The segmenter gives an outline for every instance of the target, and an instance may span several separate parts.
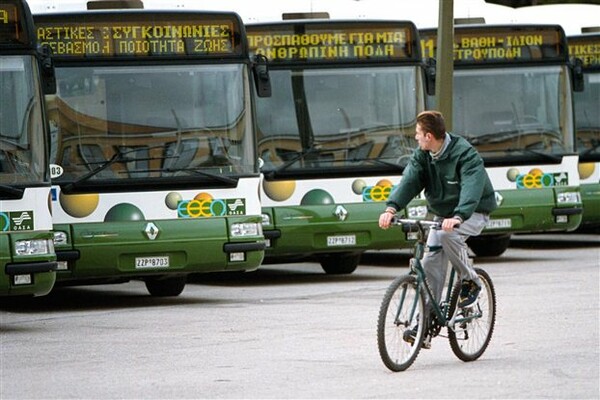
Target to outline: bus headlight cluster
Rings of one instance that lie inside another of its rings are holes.
[[[414,207],[408,207],[408,218],[415,218],[413,219],[425,218],[427,215],[427,206],[418,206]]]
[[[22,256],[41,255],[50,254],[54,252],[54,248],[52,240],[42,239],[32,239],[30,240],[19,240],[15,242],[15,254],[18,256]]]
[[[581,199],[580,194],[579,192],[560,192],[562,193],[557,193],[557,203],[560,204],[577,203],[581,203]]]
[[[54,234],[54,239],[53,241],[55,246],[66,245],[68,244],[68,237],[66,233],[66,232],[59,231],[55,231]]]
[[[271,223],[271,218],[269,214],[262,214],[262,225],[270,225]]]
[[[232,237],[255,236],[262,235],[262,228],[261,224],[257,223],[233,223],[230,229],[230,233]]]

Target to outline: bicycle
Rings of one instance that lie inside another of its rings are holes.
[[[482,283],[482,289],[476,302],[464,308],[457,307],[462,283],[456,278],[457,272],[452,267],[445,295],[439,305],[435,300],[421,261],[425,252],[427,239],[430,229],[441,229],[441,223],[434,221],[395,218],[391,223],[401,226],[405,233],[415,232],[417,236],[413,254],[409,263],[410,272],[395,279],[387,289],[380,307],[377,328],[377,339],[380,356],[386,367],[395,372],[404,371],[412,365],[423,346],[428,346],[431,342],[425,342],[426,335],[430,339],[439,335],[443,327],[447,327],[447,336],[453,353],[461,360],[466,362],[478,359],[485,351],[490,341],[494,329],[496,309],[496,300],[493,282],[487,273],[482,268],[475,268]],[[425,315],[426,297],[431,305],[431,312],[429,318],[420,318]],[[416,334],[413,338],[410,332],[416,328]],[[407,334],[413,342],[408,341]]]

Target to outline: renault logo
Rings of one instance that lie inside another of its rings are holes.
[[[347,217],[348,216],[348,212],[342,205],[338,205],[335,210],[334,213],[334,214],[340,221],[344,221]]]
[[[158,228],[154,223],[150,222],[146,226],[144,231],[149,240],[155,240],[159,233],[159,229]]]

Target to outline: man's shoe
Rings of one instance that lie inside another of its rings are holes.
[[[481,291],[481,287],[474,282],[470,280],[463,280],[462,283],[458,306],[461,308],[469,306],[475,302],[478,296]]]
[[[415,341],[417,333],[418,326],[416,324],[414,327],[409,329],[404,332],[403,336],[403,340],[413,345]],[[430,349],[431,347],[431,337],[428,335],[426,335],[421,345],[421,348]]]

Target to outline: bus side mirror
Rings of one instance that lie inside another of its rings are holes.
[[[578,58],[574,58],[571,63],[571,68],[573,87],[573,91],[578,92],[582,92],[584,89],[584,80],[583,65],[583,61]]]
[[[268,59],[263,55],[257,54],[254,59],[253,72],[257,93],[259,97],[271,97],[271,85],[269,73],[268,68]]]
[[[40,64],[41,68],[43,93],[47,95],[50,94],[55,94],[57,90],[55,72],[53,61],[51,56],[52,50],[48,45],[43,45],[38,48],[40,59]]]
[[[428,58],[425,62],[425,87],[427,95],[431,96],[435,95],[436,70],[436,60],[433,58]]]

